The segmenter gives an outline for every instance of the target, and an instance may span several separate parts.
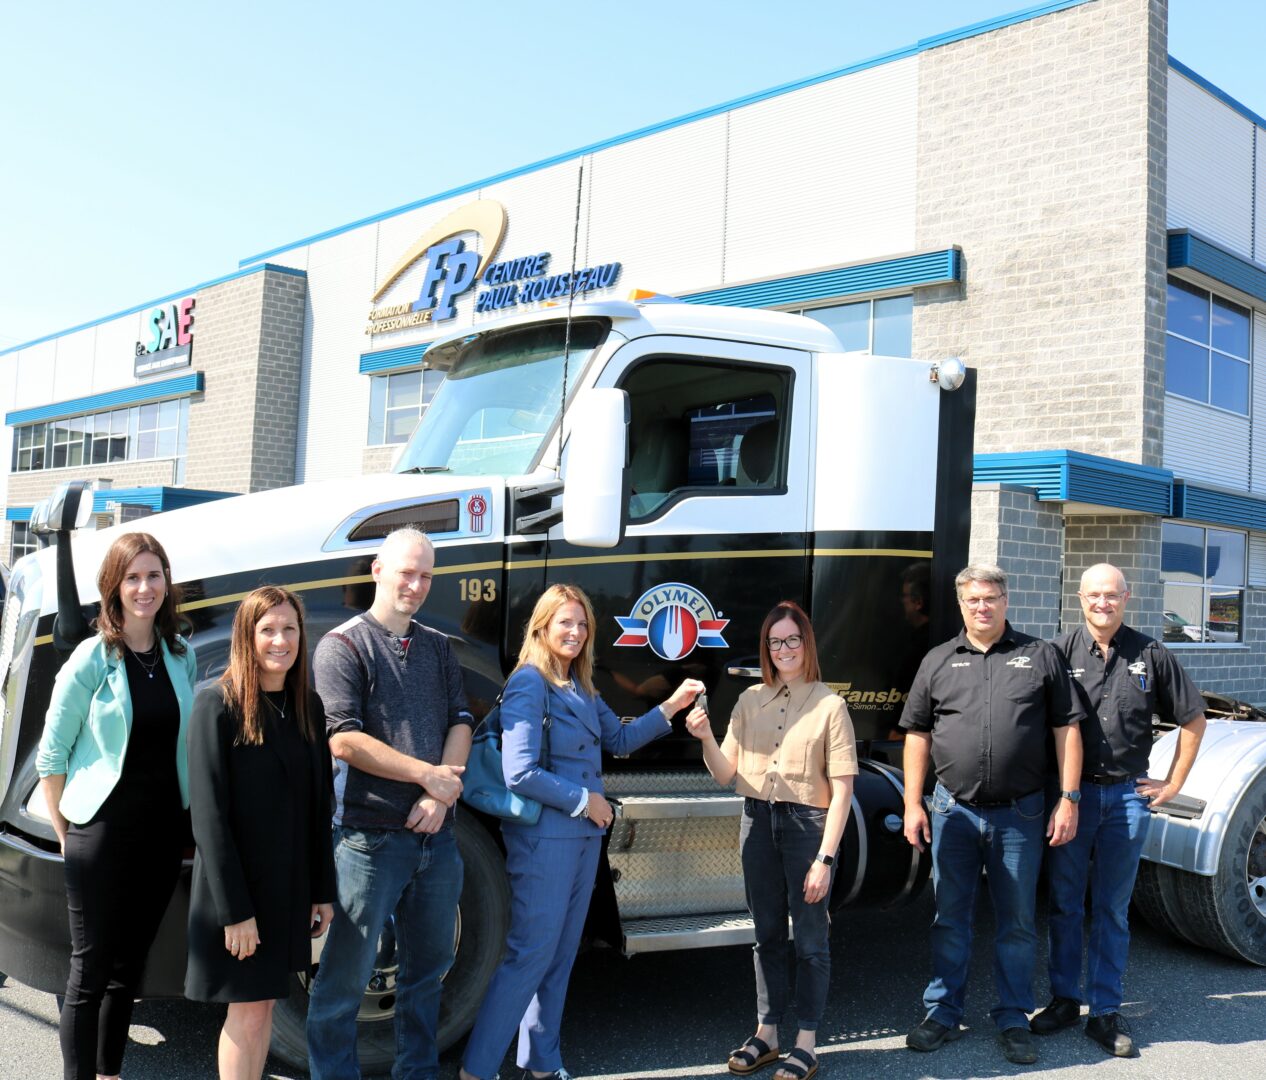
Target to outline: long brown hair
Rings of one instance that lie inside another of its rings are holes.
[[[129,532],[120,536],[112,543],[99,569],[97,582],[100,599],[100,610],[95,624],[107,648],[122,654],[124,642],[123,632],[124,620],[120,590],[128,568],[137,555],[149,553],[159,558],[164,574],[166,591],[155,617],[154,625],[156,637],[167,645],[168,650],[175,654],[184,654],[185,646],[178,636],[182,621],[177,612],[182,590],[172,580],[170,564],[164,548],[152,535],[144,532]]]
[[[220,679],[226,704],[239,715],[239,730],[234,742],[240,745],[262,745],[264,740],[263,694],[255,645],[255,629],[270,609],[288,603],[295,610],[299,632],[295,660],[285,676],[284,687],[293,706],[290,714],[307,742],[316,742],[317,735],[312,714],[308,707],[308,656],[304,609],[298,597],[287,589],[276,586],[263,586],[249,593],[241,602],[234,616],[228,666]]]
[[[547,637],[549,625],[559,608],[565,603],[574,602],[582,605],[588,625],[588,633],[580,654],[571,662],[569,676],[591,696],[597,694],[593,682],[594,658],[595,617],[591,602],[582,589],[570,584],[550,585],[537,601],[527,626],[525,639],[518,656],[518,666],[533,665],[554,684],[561,686],[565,681],[558,659],[549,647]]]
[[[780,678],[773,664],[768,643],[772,625],[789,617],[796,624],[802,638],[801,646],[803,661],[801,676],[808,682],[815,682],[820,680],[820,667],[813,628],[808,616],[795,601],[786,600],[777,604],[766,617],[761,627],[759,651],[763,683],[768,686],[774,686]]]

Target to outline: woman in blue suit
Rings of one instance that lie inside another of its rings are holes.
[[[539,598],[529,622],[517,667],[506,684],[501,707],[504,776],[509,789],[544,805],[538,824],[528,826],[506,821],[502,826],[511,891],[511,922],[503,961],[493,977],[465,1051],[460,1080],[489,1080],[495,1076],[516,1027],[519,1031],[518,1062],[525,1078],[571,1080],[562,1065],[559,1038],[566,989],[596,878],[602,835],[612,822],[613,810],[603,795],[601,752],[628,754],[671,730],[671,718],[694,701],[704,687],[698,680],[686,679],[668,700],[630,724],[623,724],[597,694],[593,684],[592,606],[584,592],[574,586],[553,585]],[[546,764],[542,762],[543,719],[550,718]]]
[[[59,1026],[65,1080],[113,1080],[120,1074],[132,1008],[148,952],[176,886],[189,827],[184,811],[189,807],[186,732],[192,705],[196,666],[193,650],[177,632],[177,594],[165,551],[152,535],[135,531],[119,537],[109,549],[98,574],[100,605],[96,635],[78,646],[57,675],[36,760],[46,805],[63,851],[72,949],[70,972]]]

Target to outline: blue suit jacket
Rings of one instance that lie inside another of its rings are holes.
[[[603,794],[602,750],[623,756],[672,731],[658,706],[631,723],[623,724],[599,696],[589,697],[583,690],[571,691],[552,685],[536,667],[524,666],[513,672],[505,686],[501,708],[503,769],[506,786],[515,793],[539,801],[544,807],[538,823],[531,826],[505,821],[502,827],[550,837],[582,837],[600,835],[603,830],[585,817],[571,817],[584,789]],[[542,728],[547,709],[551,720],[548,771],[541,766]]]

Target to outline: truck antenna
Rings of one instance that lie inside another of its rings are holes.
[[[558,425],[558,454],[555,470],[557,475],[561,475],[561,463],[563,448],[563,424],[567,398],[568,369],[569,365],[573,304],[576,291],[576,280],[579,228],[581,216],[584,166],[582,157],[579,167],[574,222],[572,259],[569,280],[568,301],[565,327],[561,401]]]

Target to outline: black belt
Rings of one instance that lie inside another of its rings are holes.
[[[1013,803],[1035,793],[1031,792],[1024,795],[1016,796],[1015,798],[1003,800],[981,800],[971,801],[960,799],[955,799],[959,804],[966,806],[972,809],[992,809],[1010,807]]]
[[[1082,777],[1082,783],[1089,783],[1098,786],[1110,786],[1125,783],[1133,779],[1132,774],[1110,774],[1100,773]]]

